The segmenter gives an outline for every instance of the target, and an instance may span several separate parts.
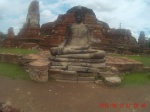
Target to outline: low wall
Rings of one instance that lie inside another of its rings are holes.
[[[4,53],[0,53],[0,62],[11,63],[15,64],[19,64],[19,59],[23,56],[18,54]]]

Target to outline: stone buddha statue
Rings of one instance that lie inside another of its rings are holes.
[[[75,12],[74,11],[75,23],[71,25],[73,26],[67,28],[66,36],[63,43],[58,47],[54,47],[50,49],[52,56],[49,58],[51,62],[49,70],[50,77],[57,80],[65,80],[78,81],[76,82],[83,81],[90,81],[94,82],[99,77],[104,77],[109,76],[116,75],[116,73],[112,73],[111,70],[107,70],[106,64],[105,61],[105,51],[102,50],[92,49],[91,45],[93,40],[92,31],[89,27],[83,24],[84,16],[82,9],[78,8],[77,8]],[[120,83],[120,79],[118,82]]]
[[[73,58],[96,58],[103,57],[105,56],[105,52],[103,51],[91,49],[92,39],[93,39],[92,34],[92,30],[90,28],[83,24],[84,16],[84,15],[80,7],[74,12],[75,22],[72,26],[67,28],[66,35],[63,43],[58,47],[54,47],[50,49],[51,54],[54,56],[59,55],[63,55],[60,57],[68,58],[72,57]]]

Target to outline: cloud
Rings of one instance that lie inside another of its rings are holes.
[[[53,14],[50,10],[43,10],[40,15],[41,15],[41,24],[45,23],[50,21],[51,22],[55,20],[56,20],[57,16],[58,15]]]

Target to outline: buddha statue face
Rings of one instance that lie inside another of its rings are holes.
[[[75,20],[77,24],[81,23],[83,20],[83,14],[81,10],[82,9],[78,9],[74,14]]]

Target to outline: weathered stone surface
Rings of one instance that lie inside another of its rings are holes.
[[[11,27],[8,29],[7,38],[14,38],[15,37],[13,27]]]
[[[106,84],[111,85],[119,85],[121,82],[121,78],[119,77],[114,76],[116,77],[105,77]]]
[[[80,59],[66,58],[61,58],[53,57],[48,58],[53,61],[60,62],[79,62],[92,63],[102,63],[106,61],[105,59]]]
[[[51,66],[78,66],[87,67],[100,68],[105,68],[106,66],[106,64],[104,63],[90,63],[76,62],[56,62],[52,61],[51,64]]]
[[[111,71],[107,71],[101,72],[100,70],[99,75],[99,76],[103,77],[107,77],[112,76],[110,77],[117,76],[118,76],[118,73],[115,73]]]
[[[91,72],[77,72],[78,76],[81,77],[88,77],[93,76],[93,73]]]
[[[86,71],[94,73],[99,73],[100,69],[96,68],[88,68],[88,70]]]
[[[83,72],[87,72],[89,68],[89,67],[76,66],[68,66],[68,70],[72,71]]]
[[[145,34],[142,30],[140,33],[140,35],[138,39],[138,46],[143,49],[144,49],[145,46],[146,48],[146,39]]]
[[[2,43],[1,41],[1,46],[4,47],[8,48],[15,47],[17,46],[17,42],[15,37],[16,37],[14,33],[13,27],[10,27],[8,30],[7,37],[3,39]]]
[[[51,66],[62,66],[64,65],[60,62],[51,61]]]
[[[116,67],[117,68],[119,72],[134,71],[141,71],[143,66],[144,65],[140,62],[133,60],[123,57],[115,57],[107,56],[106,59],[106,64],[110,66]],[[110,69],[112,72],[111,68]]]
[[[38,49],[39,47],[40,46],[36,43],[22,43],[20,46],[20,48],[25,49]]]
[[[150,67],[143,67],[142,69],[143,71],[147,71],[150,72]]]
[[[98,52],[93,53],[89,53],[83,54],[85,53],[77,54],[73,54],[59,55],[55,57],[59,58],[68,58],[81,59],[103,59],[105,56],[105,51],[100,51]]]
[[[75,23],[70,26],[67,31],[66,34],[68,34],[62,43],[59,47],[56,47],[50,48],[50,51],[53,57],[50,57],[49,59],[54,62],[60,62],[56,64],[60,65],[55,67],[53,66],[49,68],[52,69],[56,69],[60,70],[60,73],[62,73],[62,67],[65,66],[66,68],[65,72],[67,71],[71,71],[75,72],[78,76],[78,81],[94,81],[99,75],[101,71],[110,76],[110,72],[112,76],[113,75],[115,75],[111,72],[105,71],[106,69],[105,59],[104,58],[106,53],[102,50],[99,50],[91,48],[91,44],[95,41],[95,42],[99,39],[94,39],[92,35],[94,35],[93,34],[90,28],[84,24],[85,22],[88,24],[94,24],[95,20],[89,15],[88,15],[87,14],[85,18],[81,15],[85,15],[82,13],[82,8],[78,8],[74,13],[75,21]],[[57,78],[56,76],[60,76],[59,78],[61,77],[60,74],[54,75],[55,76],[54,77]],[[83,75],[83,74],[84,73],[86,77],[82,77],[79,75]],[[83,18],[85,19],[83,23]],[[65,75],[69,75],[67,74],[65,73]],[[51,76],[53,76],[53,75],[52,73]],[[88,16],[90,17],[86,18]],[[59,66],[62,65],[64,66]],[[92,73],[92,78],[91,76]]]
[[[49,74],[51,78],[55,79],[56,80],[64,80],[77,81],[77,72],[73,71],[68,71],[56,69],[49,69],[49,73],[51,74]]]
[[[92,46],[100,48],[108,52],[129,53],[131,53],[136,51],[137,49],[137,44],[136,40],[132,35],[130,30],[128,29],[121,29],[123,28],[117,29],[111,29],[108,24],[104,22],[97,19],[95,14],[94,14],[93,10],[85,7],[81,6],[83,13],[84,11],[85,17],[84,24],[85,24],[90,28],[92,29],[93,35],[93,36],[95,40],[101,40],[101,44],[97,43],[97,41]],[[74,18],[73,14],[74,15],[75,10],[77,10],[77,6],[74,7],[68,10],[66,14],[60,14],[56,20],[57,21],[48,23],[42,25],[41,32],[46,35],[52,35],[52,37],[60,36],[60,38],[63,38],[65,36],[66,28],[75,22]],[[63,39],[56,44],[58,46],[63,40]],[[55,42],[56,43],[56,41],[59,39],[55,39]],[[51,38],[50,41],[55,38]],[[54,45],[51,41],[51,43],[54,47]]]
[[[88,82],[86,81],[90,82],[94,82],[95,80],[95,78],[93,77],[78,77],[78,82],[82,82],[85,81]]]
[[[28,64],[30,65],[29,71],[29,75],[32,81],[33,80],[37,82],[44,82],[48,81],[48,75],[49,63],[51,63],[47,61],[46,63],[44,60],[44,62],[40,60],[37,60]]]
[[[106,63],[100,63],[98,64],[92,63],[92,66],[90,67],[97,68],[101,69],[106,67]]]
[[[26,22],[25,23],[21,29],[18,34],[18,38],[17,38],[20,43],[19,43],[18,47],[19,47],[24,43],[28,43],[32,44],[30,43],[34,44],[32,43],[38,44],[39,47],[39,44],[43,36],[40,35],[40,17],[39,6],[39,2],[37,0],[33,0],[35,1],[32,1],[28,9],[28,13],[26,18]],[[30,48],[27,46],[23,47],[26,48]]]
[[[30,63],[39,59],[40,57],[38,55],[34,54],[28,54],[30,55],[23,56],[19,59],[19,63],[24,69],[29,70],[30,67],[29,64]]]
[[[0,101],[0,112],[24,112],[18,109],[13,107],[11,102],[7,101],[6,103],[1,103]]]
[[[0,62],[10,63],[17,64],[19,63],[19,59],[23,56],[18,54],[4,53],[0,53]]]
[[[59,69],[66,70],[67,68],[67,66],[51,66],[51,69]]]
[[[63,56],[65,54],[80,54],[83,53],[81,54],[88,53],[95,53],[98,51],[96,50],[90,49],[86,49],[82,48],[82,50],[80,47],[80,49],[76,47],[77,48],[72,49],[74,48],[68,48],[63,50],[62,52]],[[58,52],[59,52],[57,47],[54,47],[50,48],[50,50],[51,54],[55,56],[57,53]],[[104,51],[103,50],[103,52],[104,52]]]
[[[26,20],[26,24],[29,25],[31,26],[29,27],[38,27],[39,25],[40,18],[39,7],[39,2],[36,0],[35,0],[31,2],[29,7],[27,16]]]

